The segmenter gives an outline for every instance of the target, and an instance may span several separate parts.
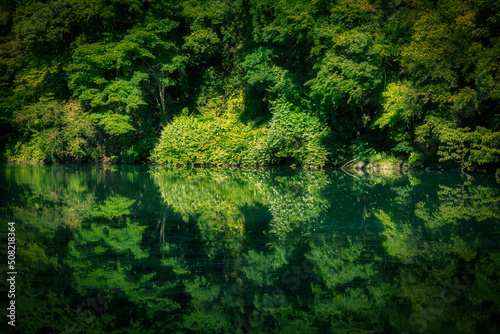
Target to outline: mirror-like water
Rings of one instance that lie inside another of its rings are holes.
[[[491,175],[421,172],[351,175],[338,170],[312,171],[299,169],[170,169],[153,167],[33,166],[5,165],[0,168],[0,203],[2,275],[15,280],[2,279],[3,320],[0,328],[13,331],[6,307],[15,302],[15,332],[27,333],[500,333],[500,181]],[[15,241],[15,263],[8,269],[8,241]],[[15,239],[8,239],[10,227],[15,227]]]

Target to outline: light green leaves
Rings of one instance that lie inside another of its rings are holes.
[[[207,53],[213,50],[216,45],[220,42],[219,38],[216,33],[212,29],[208,28],[202,28],[192,32],[190,35],[185,37],[185,42],[183,48],[192,50],[196,53],[202,54]]]
[[[322,126],[318,118],[298,111],[292,111],[292,105],[281,101],[274,104],[273,109],[273,116],[268,127],[258,127],[243,124],[238,118],[238,113],[227,112],[219,116],[207,116],[203,119],[195,116],[180,116],[164,128],[160,141],[152,154],[153,159],[157,162],[176,165],[207,164],[265,165],[283,162],[291,164],[322,166],[326,163],[327,152],[323,141],[328,132],[327,128]]]
[[[116,136],[135,130],[133,126],[129,124],[130,116],[116,114],[109,112],[105,113],[95,113],[90,115],[89,118],[93,123],[101,127],[110,135]]]
[[[389,128],[390,134],[393,140],[400,141],[408,137],[409,137],[408,130],[409,126],[414,120],[416,118],[421,115],[422,111],[421,97],[416,89],[412,87],[411,83],[407,82],[390,83],[383,94],[384,100],[383,107],[384,113],[373,123],[372,127],[378,126],[380,129]]]
[[[180,116],[164,128],[160,141],[152,153],[152,158],[157,162],[176,165],[209,164],[265,164],[269,162],[256,151],[260,146],[265,132],[261,129],[253,129],[251,125],[246,125],[237,119],[237,115],[228,113],[216,118],[201,119],[194,116]]]

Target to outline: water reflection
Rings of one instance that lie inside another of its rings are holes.
[[[476,333],[499,332],[500,300],[500,187],[494,176],[445,173],[414,173],[347,174],[341,171],[292,169],[175,169],[121,166],[116,167],[26,166],[2,166],[0,217],[4,222],[15,221],[19,276],[16,283],[17,332],[34,333],[251,333],[364,333],[435,333]],[[6,236],[6,225],[2,223],[2,236]]]

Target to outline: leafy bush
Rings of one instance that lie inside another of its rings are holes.
[[[238,116],[242,109],[242,96],[230,96],[225,99],[218,97],[212,98],[204,107],[201,115],[182,115],[176,118],[164,128],[159,143],[152,152],[151,159],[156,162],[175,165],[210,164],[220,165],[224,164],[239,165],[261,165],[268,164],[270,160],[266,152],[264,144],[266,129],[254,127],[250,124],[246,125],[239,120]]]
[[[322,143],[326,131],[317,118],[309,115],[291,110],[291,105],[283,102],[276,102],[273,107],[273,117],[268,127],[256,127],[252,124],[244,124],[239,120],[237,111],[242,110],[237,106],[231,107],[219,116],[221,109],[216,107],[202,116],[179,116],[164,129],[159,143],[152,153],[152,160],[160,163],[176,165],[208,164],[255,165],[268,165],[274,163],[283,163],[324,166],[326,162],[327,152]]]
[[[371,155],[369,159],[368,158],[368,163],[373,165],[380,166],[394,166],[398,164],[399,160],[395,157],[392,155],[385,152],[377,153],[375,151],[375,154]]]
[[[283,101],[279,101],[274,103],[272,110],[273,116],[269,125],[268,144],[273,156],[273,162],[281,162],[288,160],[296,164],[322,166],[326,164],[327,158],[327,151],[322,142],[327,134],[327,130],[325,126],[321,124],[318,118],[298,111],[292,111],[292,105]]]

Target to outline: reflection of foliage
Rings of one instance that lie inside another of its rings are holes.
[[[177,282],[168,282],[156,283],[157,272],[148,272],[137,273],[136,264],[139,260],[148,258],[149,254],[141,245],[143,233],[146,227],[127,220],[126,227],[122,228],[116,228],[102,224],[91,224],[90,229],[82,229],[75,235],[74,240],[69,243],[69,250],[67,262],[72,269],[75,278],[76,288],[83,295],[86,290],[105,289],[120,289],[134,306],[145,311],[146,318],[151,318],[161,315],[165,317],[169,317],[170,312],[178,308],[178,303],[167,297],[167,292],[174,288]]]
[[[476,279],[473,286],[470,287],[470,291],[471,301],[475,306],[484,303],[494,309],[495,307],[498,311],[500,304],[500,252],[492,252],[476,263],[475,267],[471,270],[475,275]],[[475,313],[474,317],[478,321],[483,320],[483,315]]]
[[[325,284],[328,289],[332,290],[342,285],[347,284],[355,279],[368,279],[377,273],[373,268],[373,263],[365,264],[357,264],[356,261],[360,258],[363,248],[361,244],[357,242],[353,242],[349,240],[349,247],[343,248],[333,245],[328,245],[324,242],[320,245],[312,245],[311,251],[308,258],[314,261],[318,267],[319,275],[323,279]]]
[[[89,215],[93,218],[102,218],[111,219],[118,218],[125,215],[131,215],[130,206],[136,201],[117,195],[119,196],[108,197],[104,202],[104,204],[100,205],[92,210]]]
[[[340,238],[334,238],[332,242],[328,243],[323,240],[318,243],[311,244],[311,250],[307,257],[315,263],[315,270],[319,283],[311,285],[315,298],[314,303],[310,306],[315,314],[335,332],[345,332],[354,325],[358,331],[379,329],[380,316],[389,296],[388,284],[382,282],[373,259],[367,260],[368,255],[367,251],[361,242],[349,240],[344,245]]]
[[[171,206],[183,219],[187,223],[190,217],[194,217],[204,240],[209,243],[223,244],[232,251],[236,252],[242,247],[241,240],[244,228],[244,216],[241,209],[246,205],[251,206],[259,199],[257,186],[249,186],[241,181],[243,175],[225,170],[191,169],[193,170],[167,170],[163,173],[157,171],[152,175],[159,188],[165,203]]]
[[[412,201],[392,201],[397,205],[376,211],[375,215],[384,226],[386,239],[383,243],[387,253],[400,263],[412,265],[400,267],[400,276],[398,284],[400,303],[412,305],[408,319],[395,319],[396,327],[411,331],[421,331],[438,332],[445,328],[451,328],[455,331],[475,332],[479,323],[486,321],[482,310],[487,310],[485,314],[495,313],[494,308],[498,306],[499,296],[493,293],[494,287],[498,288],[498,278],[493,269],[497,264],[492,263],[480,247],[481,229],[483,225],[495,231],[499,217],[498,212],[499,192],[497,188],[476,184],[469,178],[461,185],[439,184],[433,187],[432,192],[426,191],[425,201],[412,198]],[[408,210],[407,205],[413,205],[415,216],[421,220],[409,222],[399,220],[402,205]],[[416,187],[421,186],[420,182],[412,182]],[[483,288],[494,295],[487,296]],[[413,188],[412,197],[418,194]],[[478,258],[482,260],[472,265]]]
[[[90,192],[86,184],[85,175],[78,173],[65,173],[64,168],[50,167],[20,166],[13,166],[6,170],[8,177],[13,178],[17,184],[24,185],[29,187],[23,200],[23,206],[15,209],[16,217],[28,224],[35,226],[40,230],[53,232],[57,229],[62,226],[70,228],[78,228],[94,202],[94,196]]]
[[[19,283],[19,312],[28,332],[64,331],[67,324],[83,333],[206,332],[215,333],[253,330],[260,333],[383,332],[419,332],[425,326],[427,331],[499,332],[492,321],[500,312],[499,278],[500,258],[497,248],[498,222],[498,187],[489,176],[471,176],[444,173],[391,175],[373,174],[350,176],[340,171],[277,170],[269,169],[157,169],[142,178],[134,167],[131,172],[119,173],[120,167],[94,173],[68,172],[64,169],[21,166],[6,169],[19,188],[17,197],[12,200],[12,214],[18,227],[19,269],[25,273]],[[80,313],[77,308],[83,299],[93,300],[102,291],[115,291],[112,304],[104,306],[89,325],[89,313]],[[121,183],[140,185],[139,195],[129,191],[130,187],[114,188]],[[154,231],[157,219],[162,224],[160,236]],[[78,222],[67,228],[69,219]],[[118,177],[105,178],[108,172]]]
[[[449,225],[456,225],[460,219],[465,219],[476,218],[479,222],[488,219],[500,219],[500,191],[494,188],[482,186],[474,186],[469,182],[465,182],[462,186],[452,187],[440,185],[438,193],[440,206],[431,214],[423,202],[417,203],[416,215],[425,220],[426,224],[429,228],[440,228]]]
[[[280,326],[277,326],[278,330],[277,333],[284,334],[315,334],[320,332],[313,326],[314,318],[310,315],[304,312],[305,313],[300,313],[296,316],[297,318],[292,320],[288,317],[282,317],[282,321],[279,321]]]
[[[230,327],[228,315],[223,309],[221,305],[214,302],[218,299],[220,292],[220,286],[216,286],[212,285],[206,281],[204,276],[194,278],[194,281],[185,281],[186,291],[191,297],[191,304],[195,311],[186,314],[184,317],[184,324],[185,328],[199,332],[208,333],[218,333]]]
[[[287,257],[286,250],[281,248],[268,255],[262,253],[258,253],[253,250],[244,255],[247,265],[242,268],[243,271],[246,275],[247,279],[259,286],[268,286],[275,283],[273,279],[272,274],[275,270],[281,267],[288,262]]]
[[[388,214],[381,210],[374,215],[381,221],[385,228],[384,234],[387,238],[383,243],[386,250],[389,255],[396,257],[403,263],[411,263],[419,248],[418,241],[420,234],[412,229],[412,227],[407,224],[396,224]]]
[[[123,288],[131,283],[126,278],[127,273],[131,268],[128,264],[127,258],[132,255],[135,259],[139,259],[149,256],[141,247],[140,244],[144,227],[134,223],[127,222],[126,228],[115,228],[105,225],[92,224],[89,229],[82,229],[75,235],[75,239],[69,243],[68,263],[73,270],[75,279],[78,283],[78,289],[82,289],[86,287],[99,288],[113,287],[114,288]],[[99,260],[101,256],[108,258],[107,264],[103,266],[103,264],[91,263]]]
[[[308,228],[309,224],[317,223],[323,213],[328,207],[327,201],[322,195],[322,191],[328,183],[326,176],[323,171],[304,171],[290,177],[275,177],[276,182],[270,185],[266,190],[266,199],[271,211],[273,215],[273,219],[270,224],[271,232],[284,236],[289,232],[297,228]]]
[[[162,196],[165,202],[174,207],[177,212],[186,219],[189,215],[202,214],[204,210],[219,213],[221,217],[225,216],[223,212],[231,212],[226,219],[234,219],[235,208],[252,204],[259,198],[253,194],[257,192],[257,185],[252,186],[247,183],[243,183],[246,172],[235,172],[231,170],[217,169],[164,169],[166,170],[157,169],[153,174],[154,181],[159,185]],[[238,224],[234,225],[235,221],[228,226],[240,227]]]
[[[291,175],[275,176],[268,170],[229,170],[211,169],[165,170],[161,173],[159,168],[152,174],[159,187],[165,202],[173,207],[175,211],[182,215],[186,222],[190,216],[196,216],[198,223],[204,225],[211,230],[225,230],[234,233],[242,233],[244,226],[244,216],[240,210],[245,206],[250,206],[260,202],[268,207],[273,217],[271,224],[271,232],[283,235],[287,232],[318,220],[321,214],[328,207],[325,200],[320,193],[327,183],[325,173],[321,171],[300,170]]]
[[[100,333],[112,331],[116,322],[116,316],[105,314],[99,317],[92,316],[87,313],[79,311],[76,305],[70,307],[70,300],[60,291],[48,291],[46,295],[39,295],[29,292],[18,300],[16,304],[19,308],[19,314],[22,314],[23,332],[28,333],[62,333],[75,332],[79,330],[83,333]]]
[[[107,248],[108,248],[118,255],[121,255],[131,253],[138,259],[146,257],[147,255],[140,247],[140,243],[142,239],[142,233],[146,227],[140,226],[136,223],[127,222],[126,228],[114,228],[104,225],[91,224],[90,230],[82,229],[75,236],[75,240],[70,243],[69,247],[72,254],[76,256],[79,256],[78,252],[75,247],[75,244],[85,248],[87,253],[88,252],[96,254],[104,254]],[[91,250],[88,248],[92,245],[97,245]]]
[[[56,257],[49,256],[44,249],[38,244],[34,242],[26,242],[26,240],[18,239],[16,243],[18,251],[17,252],[20,260],[21,258],[20,267],[22,266],[23,270],[28,277],[32,279],[37,272],[45,271],[50,272],[51,270],[55,270],[58,266],[58,262]]]
[[[209,257],[214,257],[218,254],[225,257],[229,254],[236,259],[243,258],[244,263],[240,270],[244,273],[244,280],[262,288],[281,283],[277,274],[288,264],[302,233],[309,231],[320,222],[328,205],[322,193],[328,182],[324,171],[297,170],[282,172],[265,169],[250,170],[220,169],[155,169],[152,174],[153,178],[158,185],[164,201],[189,224],[193,219],[195,221]],[[252,207],[256,209],[257,205],[265,205],[264,209],[272,215],[262,223],[270,242],[266,251],[258,251],[251,249],[244,253],[245,241],[249,236],[248,231],[255,227],[250,226],[247,209]],[[187,327],[197,332],[204,323],[208,331],[218,331],[212,320],[216,316],[221,317],[219,309],[214,309],[210,306],[203,311],[199,309],[185,318]],[[276,316],[285,314],[286,306],[269,309]],[[225,295],[223,301],[232,307],[242,305]],[[176,268],[176,261],[168,259],[168,263],[180,274],[186,273],[183,268]],[[260,327],[260,320],[253,320],[255,326]],[[289,235],[290,231],[298,231],[296,235]],[[191,303],[197,303],[197,296]],[[233,273],[236,277],[240,277],[238,273]],[[237,285],[231,289],[238,290]],[[289,280],[295,279],[289,275]]]
[[[164,266],[172,268],[172,271],[177,275],[181,275],[188,274],[191,272],[185,268],[185,264],[184,264],[178,259],[174,257],[168,257],[168,258],[161,261]]]

